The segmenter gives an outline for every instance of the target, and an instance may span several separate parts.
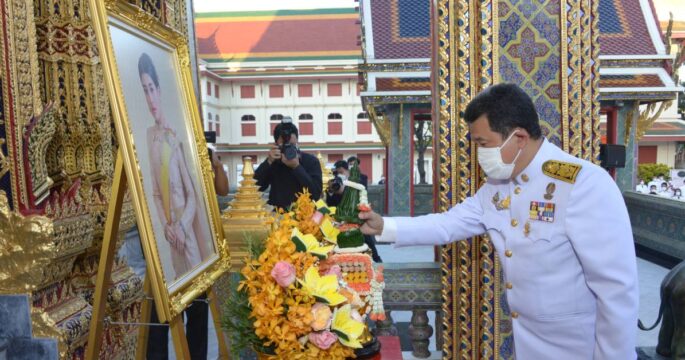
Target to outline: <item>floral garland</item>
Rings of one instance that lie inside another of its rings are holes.
[[[317,212],[317,205],[311,200],[309,192],[299,194],[291,212],[280,214],[280,219],[266,239],[264,250],[257,259],[248,259],[241,272],[244,277],[237,291],[247,291],[255,333],[267,347],[273,349],[276,356],[283,359],[344,359],[354,356],[354,349],[362,347],[359,339],[366,326],[362,315],[366,311],[367,305],[355,290],[347,286],[339,266],[327,267],[325,273],[319,266],[320,260],[327,258],[335,244],[335,239],[322,233],[322,228],[327,232],[331,225],[330,215]]]

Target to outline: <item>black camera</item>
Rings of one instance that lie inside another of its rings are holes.
[[[297,147],[293,144],[289,143],[285,143],[279,147],[281,153],[286,159],[291,160],[297,157],[298,155],[298,151]]]
[[[336,175],[332,180],[330,187],[333,192],[334,192],[338,193],[343,186],[343,179],[339,176],[336,173]]]
[[[292,126],[282,126],[280,132],[280,136],[283,140],[283,144],[279,148],[281,153],[286,159],[291,160],[298,156],[298,150],[296,145],[290,143],[291,138],[294,132]],[[289,123],[292,124],[292,119],[288,118],[284,118],[282,123],[285,124]]]

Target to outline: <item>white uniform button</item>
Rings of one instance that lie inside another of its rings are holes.
[[[521,189],[520,187],[516,187],[514,191],[514,192],[516,195],[520,194],[522,190]]]
[[[511,250],[506,250],[505,252],[505,256],[508,257],[512,257],[513,253]]]
[[[507,282],[506,284],[506,288],[508,289],[512,289],[513,288],[513,284],[511,282]]]
[[[511,225],[512,227],[516,227],[519,223],[518,220],[514,219],[511,220]]]
[[[511,317],[515,319],[518,318],[519,315],[518,312],[514,311],[511,312]]]

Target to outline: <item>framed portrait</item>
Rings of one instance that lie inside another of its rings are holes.
[[[147,272],[161,321],[167,321],[178,315],[194,298],[201,294],[224,272],[230,268],[228,250],[225,242],[213,184],[213,176],[200,118],[193,90],[187,41],[183,35],[160,24],[144,12],[123,2],[97,1],[93,19],[118,139],[124,167],[127,185],[136,213],[143,251],[146,258]]]

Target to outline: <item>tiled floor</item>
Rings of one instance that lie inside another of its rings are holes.
[[[651,324],[656,319],[659,306],[659,289],[661,281],[668,271],[667,269],[638,258],[638,265],[640,289],[640,318],[647,324]],[[379,253],[385,262],[407,262],[409,258],[413,262],[433,261],[433,249],[429,247],[394,249],[390,246],[379,246]],[[638,331],[637,346],[655,346],[657,342],[658,328],[650,332]],[[209,347],[209,359],[216,359],[218,355],[216,335],[211,318],[208,343]],[[409,322],[412,312],[398,312],[392,314],[395,322]],[[440,359],[439,353],[435,352],[435,336],[432,337],[430,350],[434,352],[430,358]],[[412,358],[410,353],[405,352],[404,356],[407,360]],[[430,315],[430,322],[434,325],[434,312]],[[172,353],[171,359],[175,358]],[[173,349],[171,343],[169,348]]]

